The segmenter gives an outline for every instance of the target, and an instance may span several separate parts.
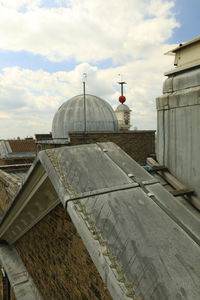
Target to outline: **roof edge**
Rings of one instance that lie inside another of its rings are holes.
[[[173,49],[168,51],[168,52],[165,53],[165,55],[175,55],[176,52],[182,49],[192,45],[193,44],[198,43],[196,42],[200,42],[200,36],[198,37],[197,37],[187,42],[181,43],[177,47]]]
[[[17,252],[14,247],[9,246],[5,245],[0,245],[0,258],[1,264],[5,271],[9,279],[9,281],[13,289],[15,296],[17,300],[28,300],[26,299],[35,300],[41,300],[43,299],[39,291],[35,285],[32,279],[25,266]]]

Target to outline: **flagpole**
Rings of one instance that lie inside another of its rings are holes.
[[[83,73],[83,93],[84,107],[84,133],[86,133],[86,128],[87,130],[86,125],[86,98],[85,87],[86,81],[85,83],[87,75],[86,73]]]

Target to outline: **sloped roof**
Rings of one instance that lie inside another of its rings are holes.
[[[11,202],[17,191],[18,191],[21,184],[21,181],[17,178],[0,169],[0,214],[2,215],[8,209],[9,205]]]
[[[142,168],[116,145],[112,143],[103,143],[69,147],[41,151],[26,180],[0,225],[0,237],[11,244],[18,239],[57,204],[58,197],[69,214],[100,274],[114,299],[129,299],[126,297],[140,297],[144,300],[177,299],[188,299],[199,300],[200,288],[199,284],[200,274],[200,220],[175,199],[171,194],[162,187],[160,183]],[[38,192],[42,193],[38,200]],[[44,207],[41,199],[45,199]]]

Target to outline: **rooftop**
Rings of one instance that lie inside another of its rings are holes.
[[[167,55],[175,55],[176,53],[177,52],[184,48],[191,46],[199,42],[200,40],[200,36],[184,43],[178,44],[180,45],[175,48],[165,53]]]
[[[31,168],[24,184],[19,191],[0,224],[0,237],[9,243],[13,243],[32,227],[60,202],[70,216],[102,278],[114,299],[125,299],[130,292],[127,287],[131,284],[131,293],[146,299],[154,298],[160,300],[160,294],[163,298],[178,299],[182,292],[189,299],[198,300],[200,291],[198,283],[200,274],[199,266],[200,260],[199,250],[200,240],[199,226],[200,220],[161,185],[157,179],[153,177],[141,167],[114,143],[99,143],[87,145],[56,148],[39,152],[37,159]],[[188,268],[192,270],[192,275],[188,272]],[[122,272],[118,272],[119,268]]]

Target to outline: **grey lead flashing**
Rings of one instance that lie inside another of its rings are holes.
[[[42,151],[38,155],[38,162],[29,173],[29,177],[21,190],[30,194],[27,189],[31,187],[32,195],[27,204],[32,203],[28,210],[33,211],[33,206],[40,200],[45,197],[36,197],[39,188],[42,196],[47,190],[51,189],[50,199],[54,204],[58,197],[65,207],[66,200],[70,200],[66,208],[71,218],[99,272],[114,299],[130,299],[155,300],[166,299],[170,300],[179,299],[185,300],[190,299],[199,300],[200,288],[199,284],[200,274],[200,249],[191,233],[197,235],[200,221],[183,209],[178,202],[174,202],[175,198],[166,191],[160,184],[156,183],[155,179],[117,146],[112,143],[102,143],[69,147],[65,147]],[[13,231],[17,230],[15,225],[9,223],[4,236],[6,241],[12,240],[9,236],[13,225]],[[21,203],[25,205],[22,194],[17,194]],[[22,205],[13,212],[9,212],[12,221],[12,213],[18,213]],[[21,214],[22,220],[26,215],[26,209]],[[24,275],[22,284],[28,284]],[[34,185],[38,179],[38,186]],[[41,176],[40,181],[37,174]],[[81,200],[76,198],[82,196]],[[155,201],[154,197],[159,200]]]
[[[133,184],[127,184],[120,186],[119,186],[112,188],[106,188],[98,190],[92,191],[93,192],[82,193],[73,198],[67,195],[66,196],[64,200],[64,207],[66,208],[68,204],[68,202],[73,201],[74,201],[86,198],[97,196],[101,195],[118,191],[130,189],[140,186],[136,183],[131,183]],[[155,182],[156,183],[158,183],[157,179]]]
[[[39,158],[49,177],[63,205],[68,201],[67,210],[102,278],[114,299],[137,299],[148,300],[152,298],[159,300],[163,298],[171,300],[178,299],[188,299],[199,300],[200,289],[198,285],[200,274],[198,266],[200,262],[200,249],[197,243],[199,232],[199,220],[185,210],[157,181],[116,145],[112,143],[100,143],[47,150],[39,153]],[[188,268],[193,269],[192,276],[187,272]],[[159,195],[155,190],[159,186]],[[157,196],[159,201],[154,201]],[[162,208],[166,206],[167,210]]]
[[[112,269],[110,266],[111,262],[109,258],[105,253],[106,249],[107,249],[106,245],[100,244],[98,240],[96,240],[92,237],[90,232],[87,227],[83,219],[79,217],[75,210],[72,202],[70,202],[67,210],[70,216],[86,247],[90,255],[100,274],[113,299],[120,300],[127,300],[131,297],[126,297],[126,292],[128,296],[128,290],[125,286],[123,281],[121,282],[117,278],[117,274],[116,270]]]
[[[200,274],[199,267],[200,259],[199,255],[200,251],[199,246],[186,234],[179,224],[173,221],[165,211],[150,199],[148,194],[139,187],[136,187],[131,190],[118,191],[69,203],[67,209],[70,216],[101,276],[114,299],[127,299],[127,295],[132,299],[136,299],[149,300],[151,297],[156,300],[165,299],[173,300],[176,299],[192,299],[198,300],[200,289],[198,285]],[[180,298],[183,290],[186,297]],[[191,274],[188,269],[193,270]]]
[[[43,299],[41,295],[27,271],[22,261],[14,247],[9,246],[5,245],[0,245],[0,261],[1,265],[4,269],[9,279],[11,285],[13,289],[15,296],[17,300],[41,300]]]

